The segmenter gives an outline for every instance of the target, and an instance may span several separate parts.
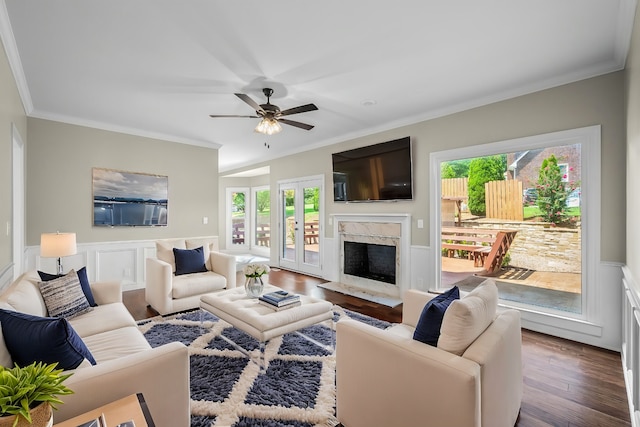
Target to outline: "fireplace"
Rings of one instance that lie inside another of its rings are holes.
[[[401,298],[403,291],[410,288],[408,281],[410,274],[410,233],[411,217],[407,214],[335,214],[334,219],[334,234],[336,238],[336,253],[340,255],[336,266],[339,270],[337,276],[341,285],[373,295],[387,296],[394,298]]]
[[[396,246],[356,242],[344,241],[344,273],[351,275],[396,285]]]

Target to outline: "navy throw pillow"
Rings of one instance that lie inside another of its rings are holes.
[[[203,246],[193,249],[183,249],[173,248],[176,266],[176,270],[175,275],[180,275],[193,273],[206,272],[207,270],[205,263]]]
[[[86,271],[86,267],[83,267],[76,272],[81,285],[82,290],[88,302],[91,307],[96,307],[97,305],[95,302],[87,275]],[[50,281],[65,275],[55,275],[40,271],[37,271],[42,281]]]
[[[85,358],[95,365],[96,361],[84,343],[66,319],[35,316],[9,310],[0,309],[0,323],[5,343],[14,363],[20,366],[26,366],[34,362],[40,361],[48,364],[58,362],[58,368],[65,370],[74,369],[80,365]]]
[[[435,297],[428,302],[423,309],[415,330],[414,332],[413,339],[433,346],[437,346],[441,326],[445,311],[454,300],[459,299],[459,290],[457,286],[453,286],[450,290]]]

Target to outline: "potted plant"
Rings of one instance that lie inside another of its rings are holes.
[[[57,409],[55,405],[64,403],[57,396],[74,393],[62,383],[72,374],[62,374],[63,369],[56,369],[57,363],[47,364],[40,362],[35,362],[27,366],[21,367],[7,368],[0,366],[0,427],[16,427],[27,426],[42,427],[51,426],[53,422],[53,409]]]

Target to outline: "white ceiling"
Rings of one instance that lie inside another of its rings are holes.
[[[637,0],[400,0],[396,1],[346,0],[303,1],[299,0],[256,1],[172,0],[0,0],[0,31],[28,115],[202,146],[219,147],[220,172],[466,109],[624,68]],[[259,119],[233,118],[209,118],[209,114],[253,114],[252,109],[233,94],[240,91],[263,103],[262,87],[272,87],[276,92],[270,101],[283,109],[314,102],[320,110],[288,117],[315,126],[310,132],[286,125],[281,133],[270,137],[252,132]]]

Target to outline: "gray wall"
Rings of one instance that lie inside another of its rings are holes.
[[[4,271],[13,261],[12,250],[12,235],[6,233],[7,224],[12,228],[13,218],[12,187],[13,183],[12,172],[12,125],[14,123],[25,144],[27,137],[27,121],[25,112],[3,47],[0,42],[0,272]]]
[[[60,231],[76,232],[78,243],[154,239],[158,238],[218,235],[218,150],[198,147],[39,119],[28,118],[29,147],[27,158],[27,245],[39,245],[40,233]],[[93,227],[92,222],[92,167],[97,167],[168,176],[169,196],[167,227]],[[210,219],[205,226],[202,220],[205,215]]]
[[[256,165],[270,165],[270,180],[273,189],[279,180],[322,174],[325,176],[325,214],[373,212],[377,213],[404,212],[413,214],[412,245],[429,246],[429,221],[431,208],[429,204],[429,155],[434,152],[595,125],[602,125],[602,261],[624,262],[626,233],[625,222],[625,149],[624,72],[617,72],[504,101],[408,126]],[[409,135],[414,140],[414,202],[345,204],[332,202],[331,153]],[[425,229],[417,229],[416,219],[424,219]],[[332,237],[333,227],[325,227],[325,236]]]

